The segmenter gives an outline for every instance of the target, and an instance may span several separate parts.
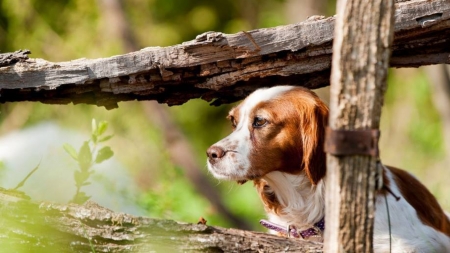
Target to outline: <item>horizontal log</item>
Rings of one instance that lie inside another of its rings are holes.
[[[1,252],[143,252],[147,253],[156,252],[315,252],[322,252],[322,244],[296,239],[285,238],[265,233],[222,228],[200,224],[194,224],[132,216],[127,214],[113,212],[92,202],[88,202],[84,205],[68,204],[60,204],[45,202],[34,202],[21,192],[0,189],[0,238]]]
[[[53,63],[40,59],[24,59],[22,52],[17,59],[1,55],[0,60],[0,102],[27,101],[39,101],[45,103],[67,104],[71,102],[93,104],[114,109],[119,101],[138,100],[154,100],[171,105],[179,105],[193,98],[201,98],[215,105],[232,102],[242,98],[258,87],[286,84],[316,88],[329,85],[330,64],[335,17],[314,16],[301,23],[236,33],[227,35],[219,32],[209,32],[200,35],[194,40],[170,47],[151,47],[127,54],[98,59],[79,59],[74,61]],[[446,0],[416,0],[396,3],[394,44],[392,48],[391,67],[416,67],[429,64],[450,63],[450,2]],[[4,57],[9,62],[1,62]]]

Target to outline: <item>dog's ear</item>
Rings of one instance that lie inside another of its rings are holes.
[[[273,190],[264,179],[255,179],[253,181],[259,195],[263,203],[265,211],[268,212],[273,212],[277,214],[281,214],[283,209],[279,202],[277,197]]]
[[[300,126],[301,124],[302,152],[303,150],[302,166],[307,176],[313,185],[315,185],[326,175],[326,155],[324,151],[324,146],[325,130],[328,123],[328,107],[314,94],[315,104],[308,103],[303,109],[301,121]]]

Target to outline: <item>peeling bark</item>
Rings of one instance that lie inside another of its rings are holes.
[[[258,87],[283,84],[300,85],[310,88],[317,88],[329,85],[333,34],[335,19],[314,16],[300,23],[227,35],[219,32],[210,32],[199,35],[196,39],[174,46],[162,48],[158,47],[146,48],[128,54],[99,59],[79,59],[74,61],[54,63],[39,59],[22,60],[14,64],[0,62],[0,93],[0,102],[27,101],[39,101],[45,103],[67,104],[71,102],[93,104],[110,108],[117,107],[117,102],[132,100],[154,100],[171,105],[181,104],[193,98],[201,98],[211,102],[215,105],[239,100]],[[450,2],[446,0],[419,0],[396,3],[394,43],[392,49],[391,67],[416,67],[429,64],[450,63]]]
[[[84,205],[47,203],[47,202],[38,203],[31,200],[21,192],[0,189],[0,243],[2,252],[143,252],[147,253],[152,252],[321,252],[322,244],[295,239],[285,238],[265,233],[223,228],[198,224],[194,224],[132,216],[127,214],[113,212],[92,202],[88,202]]]

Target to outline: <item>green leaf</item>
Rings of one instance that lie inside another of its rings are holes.
[[[89,173],[76,170],[75,172],[74,170],[74,177],[76,184],[77,187],[81,187],[89,177],[90,174]]]
[[[81,185],[82,183],[81,176],[81,172],[77,170],[75,171],[74,172],[74,179],[77,186]]]
[[[92,133],[94,136],[97,131],[97,126],[95,118],[93,118],[92,121],[91,125],[92,127]]]
[[[78,156],[78,160],[80,167],[81,170],[84,171],[88,170],[90,168],[92,160],[92,154],[89,146],[88,141],[85,141],[80,149]]]
[[[89,182],[85,182],[80,186],[86,186],[92,184]]]
[[[109,146],[106,146],[99,150],[99,151],[95,160],[96,163],[100,163],[110,158],[114,155],[114,153]]]
[[[98,142],[104,142],[112,138],[114,135],[109,135],[104,137],[103,137],[98,140]]]
[[[74,203],[78,204],[82,204],[86,202],[86,201],[90,199],[90,196],[88,196],[83,192],[79,192],[79,193],[75,195],[72,201]]]
[[[107,130],[108,126],[108,122],[106,121],[102,121],[98,124],[97,135],[98,136],[99,136],[103,134]]]
[[[92,140],[95,144],[96,142],[97,144],[98,138],[96,134],[92,134]]]
[[[77,161],[78,159],[78,155],[74,147],[73,148],[70,144],[66,143],[63,146],[64,150],[75,160]]]

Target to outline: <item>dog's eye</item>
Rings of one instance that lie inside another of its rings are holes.
[[[254,119],[253,123],[253,127],[262,127],[267,124],[267,120],[261,117],[257,116]]]
[[[233,128],[236,128],[237,124],[237,123],[234,117],[232,115],[230,118],[232,125]]]

